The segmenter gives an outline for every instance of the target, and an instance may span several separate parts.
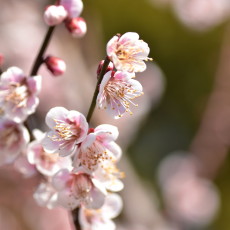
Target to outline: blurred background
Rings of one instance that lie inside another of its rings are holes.
[[[96,81],[96,71],[98,63],[106,56],[105,49],[107,41],[117,33],[137,32],[143,40],[149,44],[153,61],[148,63],[148,69],[143,73],[137,74],[137,78],[143,84],[145,95],[137,99],[139,107],[133,109],[134,115],[114,121],[103,111],[94,113],[93,124],[107,123],[120,126],[120,137],[118,142],[125,151],[120,167],[126,174],[125,182],[126,186],[122,193],[124,201],[124,211],[118,219],[118,229],[127,230],[230,230],[230,202],[229,198],[230,186],[229,178],[230,170],[230,160],[228,155],[230,139],[230,0],[118,0],[114,1],[96,0],[85,0],[83,14],[89,30],[83,39],[73,39],[63,25],[57,28],[47,52],[64,59],[68,68],[65,76],[54,79],[43,66],[40,72],[44,77],[40,103],[35,121],[35,126],[45,130],[43,119],[50,108],[56,106],[64,106],[70,109],[74,109],[86,114],[91,100]],[[47,29],[42,17],[45,6],[53,3],[52,1],[38,0],[31,1],[1,0],[0,29],[1,36],[0,51],[5,57],[4,69],[15,64],[28,73]],[[32,194],[36,180],[25,181],[17,172],[13,172],[9,165],[0,170],[0,229],[16,230],[21,229],[48,229],[46,216],[51,215],[54,221],[56,215],[63,215],[59,209],[56,213],[38,208],[28,194]],[[50,229],[65,229],[61,225],[51,225]],[[35,217],[39,217],[40,225],[34,226]]]

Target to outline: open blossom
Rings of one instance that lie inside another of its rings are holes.
[[[61,5],[65,8],[68,13],[68,17],[70,18],[74,18],[79,17],[83,9],[83,4],[82,0],[60,0],[60,5]]]
[[[16,122],[22,122],[26,119],[28,115],[32,114],[35,110],[39,102],[37,95],[41,88],[41,77],[39,76],[29,77],[25,76],[22,70],[16,67],[11,67],[5,72],[1,75],[0,88],[0,107],[3,109],[5,117],[6,117]]]
[[[192,158],[187,157],[176,154],[168,157],[161,163],[159,173],[159,177],[162,189],[162,193],[168,209],[168,213],[174,218],[180,221],[188,224],[192,226],[201,226],[209,224],[218,211],[219,203],[219,198],[218,193],[215,187],[211,182],[206,179],[199,177],[197,172],[197,168],[196,161]]]
[[[26,146],[29,141],[29,134],[26,128],[22,125],[9,120],[4,119],[0,119],[0,165],[11,163],[13,162],[26,147]]]
[[[122,207],[122,201],[119,195],[115,194],[108,194],[106,197],[104,205],[99,209],[95,210],[91,209],[88,209],[83,206],[80,208],[79,217],[79,221],[81,225],[82,230],[115,230],[116,228],[115,224],[114,223],[111,219],[115,218],[116,217],[120,214]]]
[[[49,153],[58,153],[62,156],[66,156],[71,154],[76,149],[78,144],[84,140],[87,135],[88,129],[88,124],[83,114],[76,111],[69,111],[62,107],[55,107],[50,110],[47,114],[46,119],[47,124],[52,131],[48,132],[42,143],[45,151]]]
[[[150,51],[148,44],[143,41],[144,40],[139,40],[139,35],[136,33],[132,32],[128,32],[124,34],[121,37],[117,35],[112,38],[107,44],[107,54],[110,59],[114,64],[117,70],[132,72],[143,72],[146,68],[146,64],[143,62],[149,60],[148,56]]]
[[[74,209],[80,205],[83,205],[88,208],[93,209],[97,209],[101,208],[104,203],[105,197],[107,193],[106,192],[103,186],[99,185],[101,184],[94,179],[92,179],[88,174],[82,173],[70,173],[67,169],[63,169],[58,172],[53,178],[52,183],[54,187],[58,193],[58,204],[63,207],[69,209]]]
[[[125,174],[119,170],[116,166],[115,162],[107,160],[104,160],[100,168],[99,166],[96,171],[93,174],[94,177],[104,185],[106,189],[112,192],[117,192],[121,191],[124,187],[123,181],[119,180],[125,177]]]
[[[100,165],[102,166],[104,161],[116,161],[120,158],[121,154],[121,150],[119,146],[114,142],[118,136],[118,130],[116,126],[108,125],[104,124],[96,127],[95,129],[90,132],[86,138],[81,144],[77,150],[74,161],[74,167],[77,171],[78,167],[82,168],[88,173],[95,171]]]
[[[70,157],[60,157],[58,153],[47,153],[44,149],[41,143],[42,137],[45,135],[42,135],[39,139],[32,142],[28,145],[27,152],[27,157],[28,161],[30,164],[35,166],[38,171],[42,174],[46,176],[52,176],[58,172],[59,170],[64,168],[71,169],[72,161]]]
[[[136,75],[134,73],[124,72],[119,71],[115,72],[109,71],[104,76],[100,86],[99,93],[97,99],[97,104],[99,108],[106,109],[115,119],[119,118],[126,112],[132,113],[130,109],[130,104],[138,106],[131,101],[134,99],[142,95],[143,94],[142,89],[142,85],[138,81],[133,79]]]
[[[64,20],[67,16],[67,12],[64,7],[60,5],[56,6],[57,5],[52,5],[47,7],[44,13],[44,19],[47,25],[52,26],[57,25],[63,22]]]

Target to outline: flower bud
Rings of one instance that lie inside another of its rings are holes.
[[[104,60],[102,60],[98,66],[97,71],[97,76],[99,76],[101,71],[104,64]],[[105,73],[109,72],[107,71],[112,71],[114,67],[113,63],[111,62],[110,62],[107,68]]]
[[[56,57],[50,56],[49,56],[45,59],[44,63],[45,61],[46,66],[54,76],[58,76],[63,74],[66,70],[66,66],[65,62],[61,59]]]
[[[67,12],[63,6],[59,5],[60,6],[50,5],[52,6],[48,6],[44,13],[44,19],[47,25],[52,26],[60,24],[67,16]]]
[[[4,58],[3,54],[0,53],[0,69],[1,67],[2,66],[4,62]]]
[[[73,36],[73,37],[77,37],[78,38],[82,37],[86,34],[87,30],[87,26],[85,20],[83,18],[79,17],[78,18],[74,18],[66,20],[65,25],[66,27]]]

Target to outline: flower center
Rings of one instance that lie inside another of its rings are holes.
[[[87,198],[89,193],[91,190],[93,186],[93,185],[90,179],[87,175],[84,174],[74,175],[73,188],[73,192],[77,199],[83,200]]]
[[[69,141],[74,140],[78,138],[79,138],[81,129],[79,127],[66,123],[65,121],[54,119],[55,123],[56,121],[56,127],[55,125],[54,129],[58,135],[54,135],[51,137],[53,141],[63,141],[61,140]]]
[[[19,141],[18,138],[18,130],[14,127],[9,127],[4,130],[0,132],[0,146],[7,148],[12,146],[15,143]]]
[[[103,145],[96,141],[89,147],[88,147],[86,151],[82,152],[80,152],[79,157],[81,159],[81,163],[90,170],[97,168],[97,166],[101,163],[106,160],[112,160],[112,158],[108,153]]]
[[[18,83],[11,83],[9,87],[7,95],[5,96],[5,100],[6,102],[10,102],[14,104],[16,108],[25,107],[27,103],[27,99],[29,95],[29,92],[27,87],[25,86],[27,85],[22,85]]]
[[[105,97],[112,106],[112,109],[115,110],[114,105],[114,104],[118,104],[118,106],[123,106],[126,110],[126,112],[129,112],[132,116],[132,113],[130,109],[130,104],[131,104],[137,107],[139,105],[134,103],[133,102],[132,100],[144,94],[142,93],[144,92],[139,91],[132,86],[132,85],[127,82],[119,81],[115,81],[111,79],[107,84],[104,89],[104,91]]]

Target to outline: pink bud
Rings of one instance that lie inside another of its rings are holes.
[[[104,60],[102,60],[99,65],[97,69],[97,75],[98,77],[100,73],[104,64]],[[112,71],[114,67],[113,63],[111,62],[110,62],[106,70],[106,74],[108,71]]]
[[[47,25],[52,26],[60,24],[67,16],[67,12],[63,6],[59,5],[60,6],[50,5],[52,6],[48,6],[44,13],[44,19]]]
[[[4,58],[3,54],[0,53],[0,68],[2,66],[4,62]]]
[[[50,56],[49,56],[44,60],[46,61],[44,61],[47,67],[54,76],[58,76],[63,74],[66,70],[66,66],[65,62],[61,59],[56,57]]]
[[[74,37],[78,37],[78,38],[82,37],[86,34],[87,28],[87,27],[86,23],[84,19],[80,17],[76,18],[72,18],[65,21],[65,25],[66,27]]]

